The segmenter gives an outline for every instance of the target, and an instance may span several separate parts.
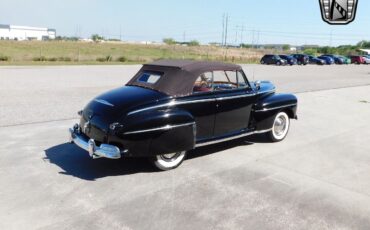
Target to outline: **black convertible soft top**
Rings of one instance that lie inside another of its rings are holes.
[[[204,73],[212,71],[237,71],[242,69],[239,65],[223,63],[221,62],[197,61],[185,60],[160,60],[148,64],[144,64],[140,71],[125,85],[132,86],[138,86],[148,88],[159,91],[171,96],[185,96],[191,94],[193,90],[194,83],[199,76]],[[138,79],[144,71],[150,71],[163,73],[161,77],[156,83],[152,84],[144,82],[138,81]]]

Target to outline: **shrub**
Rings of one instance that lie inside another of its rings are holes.
[[[48,57],[47,61],[54,62],[58,61],[57,60],[57,58],[53,57],[49,58]]]
[[[112,61],[112,57],[113,56],[109,55],[105,57],[100,57],[96,59],[96,61],[101,62],[108,62]]]
[[[122,56],[120,57],[118,57],[117,60],[119,62],[127,62],[128,60],[126,57]]]
[[[107,60],[104,58],[98,57],[100,58],[96,58],[96,61],[101,62],[105,62]]]
[[[10,61],[10,57],[6,56],[0,56],[0,61]]]
[[[59,56],[58,61],[70,62],[73,60],[69,57],[60,57]]]
[[[113,60],[112,56],[111,55],[107,55],[109,56],[106,56],[106,61],[108,61],[109,62]]]
[[[47,58],[43,56],[39,56],[41,57],[35,57],[31,60],[36,61],[47,61]]]

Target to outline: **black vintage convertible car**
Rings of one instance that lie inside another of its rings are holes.
[[[103,157],[113,159],[124,157],[146,157],[152,160],[155,166],[162,170],[167,170],[175,168],[181,164],[187,152],[195,148],[255,134],[265,133],[273,143],[283,140],[287,135],[290,124],[290,119],[296,119],[297,99],[293,94],[275,94],[275,87],[268,81],[249,82],[245,74],[239,65],[211,62],[163,60],[143,65],[139,71],[126,85],[103,94],[95,98],[80,113],[80,122],[70,129],[71,142],[88,151],[92,158],[98,158]]]

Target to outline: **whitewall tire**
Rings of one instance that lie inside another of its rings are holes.
[[[182,152],[171,153],[167,154],[158,155],[153,158],[153,163],[155,167],[159,169],[164,171],[173,169],[178,167],[182,163],[186,156],[186,151],[182,151]]]
[[[279,112],[275,117],[273,124],[272,130],[268,133],[269,135],[270,140],[273,142],[278,142],[284,140],[288,133],[290,125],[290,119],[287,113],[285,112]]]

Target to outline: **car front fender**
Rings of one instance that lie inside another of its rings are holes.
[[[286,111],[288,115],[291,119],[297,119],[297,109],[298,101],[296,96],[291,94],[271,94],[267,96],[259,99],[253,108],[252,115],[253,126],[258,130],[264,130],[272,128],[273,122],[276,115],[277,114],[282,111]]]

